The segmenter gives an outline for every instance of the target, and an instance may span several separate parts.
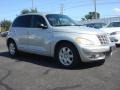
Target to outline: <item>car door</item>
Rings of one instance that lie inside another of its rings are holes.
[[[31,30],[31,22],[32,16],[30,15],[25,15],[18,17],[13,24],[13,30],[15,34],[15,37],[17,44],[18,49],[25,51],[28,51],[29,49],[28,45],[29,45],[28,41],[28,37],[29,33],[28,32],[30,28]]]
[[[49,29],[45,20],[43,17],[44,16],[37,15],[33,15],[32,20],[32,28],[33,29],[29,30],[30,35],[29,33],[29,47],[31,52],[43,55],[48,55],[49,56],[50,55],[50,51],[52,39],[53,35],[52,36],[52,31]]]

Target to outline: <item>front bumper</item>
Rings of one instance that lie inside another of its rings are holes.
[[[102,60],[107,58],[111,55],[113,50],[115,50],[115,45],[112,45],[108,46],[88,46],[90,47],[86,46],[86,47],[81,46],[79,47],[79,51],[80,57],[82,62],[86,62],[93,61]]]

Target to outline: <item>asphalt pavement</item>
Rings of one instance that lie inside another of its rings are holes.
[[[51,58],[38,55],[34,55],[25,53],[21,53],[18,57],[15,58],[11,58],[8,53],[8,51],[6,45],[5,38],[1,38],[0,36],[0,90],[120,90],[120,48],[117,48],[117,49],[110,58],[108,58],[102,66],[100,62],[89,63],[82,65],[78,68],[73,70],[68,70],[63,68],[56,63],[56,61]]]

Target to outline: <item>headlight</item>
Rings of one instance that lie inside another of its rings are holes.
[[[81,44],[84,45],[94,45],[94,43],[90,40],[84,38],[78,37],[76,38],[75,39],[76,42]]]
[[[113,35],[120,34],[120,32],[113,32],[109,35]]]

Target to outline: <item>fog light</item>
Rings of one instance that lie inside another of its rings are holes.
[[[88,58],[95,59],[96,56],[95,55],[92,55],[88,56]]]
[[[100,54],[96,54],[88,56],[89,58],[93,58],[94,59],[100,57]]]
[[[105,57],[106,56],[102,53],[97,53],[99,54],[92,54],[87,56],[88,58],[93,59],[97,59]]]

